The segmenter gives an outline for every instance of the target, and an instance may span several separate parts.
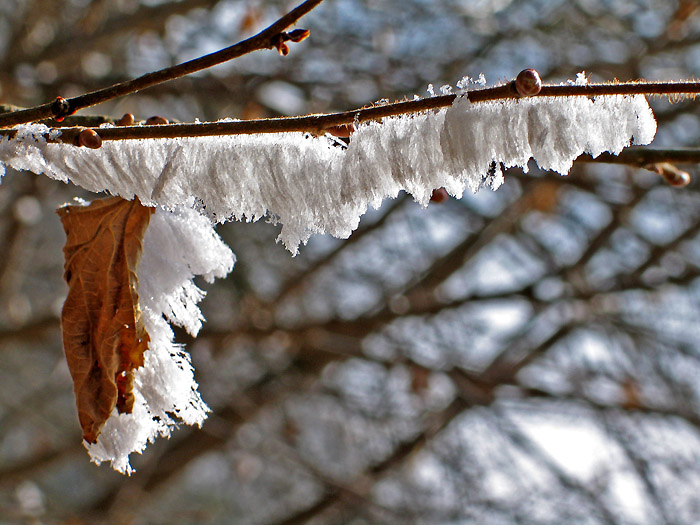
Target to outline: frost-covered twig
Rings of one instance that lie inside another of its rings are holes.
[[[521,97],[515,89],[515,80],[503,85],[471,91],[463,95],[451,94],[374,106],[343,112],[302,116],[249,120],[228,120],[213,122],[174,124],[151,126],[125,126],[95,129],[103,140],[120,140],[262,134],[266,133],[307,132],[321,135],[330,128],[357,123],[380,120],[387,117],[418,113],[451,106],[458,96],[467,96],[470,102],[483,102]],[[588,84],[544,85],[536,96],[558,97],[644,94],[649,95],[694,95],[700,92],[700,82],[657,82],[635,81],[633,82]],[[77,137],[83,128],[60,128],[61,135],[51,140],[77,145]],[[14,137],[15,130],[0,130],[0,136]]]
[[[229,47],[208,55],[203,56],[181,64],[150,73],[134,79],[92,92],[68,99],[58,98],[51,102],[32,108],[0,115],[0,127],[7,127],[19,124],[38,121],[50,118],[67,116],[78,110],[139,91],[143,89],[199,71],[206,69],[257,50],[276,48],[282,53],[286,47],[284,41],[296,41],[298,37],[287,38],[283,32],[324,0],[307,0],[262,31],[254,36]]]
[[[263,133],[146,140],[105,141],[98,150],[90,149],[100,142],[87,134],[119,132],[127,127],[82,129],[85,148],[50,143],[46,139],[66,132],[37,124],[18,127],[16,140],[0,140],[0,162],[7,167],[28,171],[77,184],[91,191],[107,191],[131,200],[136,195],[144,205],[159,205],[169,209],[194,204],[213,221],[236,219],[255,220],[268,215],[283,224],[280,239],[293,253],[315,232],[326,232],[339,237],[348,237],[369,205],[377,206],[385,197],[394,197],[404,189],[419,202],[427,205],[435,188],[443,188],[458,198],[467,187],[474,192],[483,185],[496,189],[503,181],[501,167],[526,166],[532,157],[542,169],[567,173],[577,157],[586,152],[596,156],[605,151],[617,154],[631,144],[649,144],[655,135],[656,123],[644,96],[585,97],[531,97],[473,104],[466,95],[456,98],[448,108],[386,118],[381,122],[367,122],[356,126],[347,145],[327,134],[280,133],[273,135]],[[204,124],[208,127],[225,126],[234,122]],[[174,128],[163,125],[152,128]]]

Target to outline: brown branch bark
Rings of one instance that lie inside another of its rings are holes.
[[[592,162],[618,164],[622,164],[630,166],[643,167],[658,163],[662,163],[695,164],[700,163],[700,148],[653,148],[636,146],[627,148],[617,155],[605,152],[594,158],[589,155],[582,155],[576,160],[579,162]]]
[[[417,100],[403,101],[343,112],[302,116],[239,121],[177,124],[150,126],[126,126],[96,130],[104,140],[119,140],[153,138],[165,138],[291,132],[304,132],[321,133],[332,127],[377,120],[387,117],[433,110],[452,105],[458,96],[467,96],[472,103],[506,99],[521,98],[515,90],[513,81],[504,85],[472,91],[462,95],[449,94]],[[565,96],[586,96],[642,94],[647,95],[680,94],[692,95],[700,93],[700,82],[631,82],[612,84],[564,85],[543,86],[538,96],[560,97]],[[10,120],[38,109],[35,108],[0,116],[0,127],[52,117],[51,113],[35,118],[15,122]],[[80,128],[61,129],[62,135],[57,140],[73,144]],[[0,131],[0,135],[14,137],[14,130]],[[69,100],[72,106],[74,100],[101,93],[103,90]],[[130,83],[126,82],[106,89],[113,89]],[[120,96],[142,88],[115,95]],[[143,76],[157,75],[168,70]],[[268,30],[252,38],[257,38]],[[105,101],[100,100],[90,105]],[[47,107],[51,104],[38,107]]]

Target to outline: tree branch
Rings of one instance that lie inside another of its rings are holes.
[[[696,164],[700,163],[700,148],[675,148],[671,149],[665,148],[633,147],[625,149],[617,155],[605,152],[594,158],[589,155],[583,155],[576,159],[579,162],[596,162],[603,163],[622,164],[639,167],[646,167],[653,164],[662,163]]]
[[[364,474],[372,480],[376,480],[404,462],[407,458],[412,456],[425,447],[437,435],[443,430],[462,413],[474,405],[466,399],[458,396],[448,405],[438,412],[427,414],[426,423],[420,432],[415,437],[398,445],[387,457],[368,468]],[[314,518],[342,501],[343,492],[331,489],[317,501],[310,506],[275,523],[275,525],[298,525],[310,522]],[[353,486],[359,482],[348,484],[358,493],[364,495],[373,487],[373,483],[364,489]]]
[[[303,16],[320,4],[323,0],[307,0],[257,35],[224,49],[175,66],[170,67],[96,91],[68,99],[59,98],[43,105],[16,112],[0,115],[0,127],[7,127],[50,118],[67,116],[78,110],[142,90],[148,87],[181,77],[226,62],[257,50],[270,49],[276,46],[283,31],[295,23]]]
[[[517,92],[513,81],[503,85],[468,92],[462,95],[451,94],[374,106],[343,112],[292,117],[196,123],[173,124],[150,126],[125,126],[95,129],[103,140],[116,140],[210,136],[294,132],[308,132],[320,135],[330,128],[377,120],[387,117],[416,113],[438,109],[452,105],[458,96],[466,96],[472,102],[481,102],[497,100],[522,98]],[[694,95],[700,93],[700,82],[637,82],[578,85],[559,85],[543,86],[537,96],[559,97],[574,96],[625,95],[637,94],[650,95],[679,94]],[[56,141],[77,145],[77,137],[83,128],[60,128],[61,134]],[[0,126],[7,125],[5,121],[15,115],[21,115],[38,109],[34,108],[0,116]],[[613,156],[600,156],[602,162],[626,163]],[[0,136],[14,137],[16,130],[0,130]],[[698,154],[687,153],[684,159],[696,159]],[[101,93],[97,91],[68,102]],[[646,165],[657,160],[643,160]],[[111,89],[128,84],[128,82],[107,89]],[[268,31],[267,30],[252,39],[256,39]],[[696,160],[683,160],[683,162],[693,162]],[[167,70],[149,75],[158,75]],[[51,114],[40,118],[50,118]],[[313,0],[317,3],[322,0]]]

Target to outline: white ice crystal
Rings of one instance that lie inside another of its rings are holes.
[[[486,79],[483,73],[481,73],[477,79],[473,79],[469,76],[465,76],[456,83],[457,88],[459,93],[463,93],[469,90],[470,87],[477,85],[482,87],[486,87]]]
[[[198,391],[189,357],[182,347],[173,342],[173,334],[167,321],[182,326],[192,335],[197,335],[203,318],[196,304],[205,294],[192,283],[193,275],[202,275],[209,281],[226,275],[232,268],[235,261],[233,254],[214,231],[210,222],[192,209],[183,208],[170,213],[159,208],[152,217],[144,238],[142,256],[138,269],[139,287],[139,301],[143,314],[143,321],[150,338],[149,347],[144,355],[145,365],[135,370],[134,391],[135,399],[132,414],[118,414],[115,410],[105,424],[95,444],[86,445],[91,458],[97,463],[110,461],[114,469],[126,473],[131,473],[129,455],[133,452],[140,452],[158,436],[168,436],[172,427],[181,422],[191,425],[200,425],[208,410]]]

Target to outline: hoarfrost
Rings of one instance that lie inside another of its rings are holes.
[[[200,425],[208,409],[199,395],[188,355],[175,342],[167,320],[195,335],[204,321],[196,304],[204,295],[191,281],[195,273],[209,280],[228,274],[236,258],[214,232],[210,221],[234,219],[253,221],[268,216],[283,224],[279,239],[293,253],[314,233],[326,232],[341,238],[348,237],[369,205],[378,207],[385,197],[395,197],[402,189],[412,194],[417,201],[426,206],[434,189],[442,187],[458,198],[467,186],[473,192],[485,185],[496,190],[503,182],[502,167],[525,167],[531,157],[543,168],[566,174],[577,156],[585,152],[595,156],[607,150],[615,155],[630,144],[649,144],[656,133],[656,122],[644,96],[615,96],[554,98],[538,97],[473,104],[460,94],[449,108],[358,125],[347,147],[329,135],[318,137],[302,133],[290,133],[189,138],[106,141],[98,151],[50,142],[58,132],[40,124],[18,125],[15,139],[0,139],[0,177],[6,166],[73,183],[95,192],[106,191],[130,199],[138,197],[144,205],[159,206],[147,231],[139,271],[139,292],[144,322],[151,338],[144,365],[135,372],[133,414],[112,414],[95,444],[87,447],[94,462],[110,461],[116,470],[130,473],[129,454],[139,452],[159,435],[167,436],[178,421]],[[457,86],[461,91],[474,82],[465,77]],[[585,83],[585,76],[579,74],[575,84]]]
[[[141,261],[138,268],[139,286],[139,299],[145,327],[150,336],[149,347],[144,356],[145,365],[135,370],[134,387],[135,402],[131,414],[118,414],[115,410],[105,424],[95,444],[85,446],[94,462],[110,461],[114,469],[124,473],[132,473],[128,455],[134,452],[140,452],[158,436],[169,436],[171,429],[181,422],[191,425],[201,425],[208,410],[198,391],[189,357],[182,347],[173,342],[173,334],[167,321],[183,327],[193,336],[197,334],[203,318],[196,304],[205,294],[192,283],[193,275],[202,275],[210,282],[216,277],[224,277],[232,268],[235,261],[234,255],[213,230],[211,223],[192,209],[182,208],[172,212],[156,209],[145,235]]]
[[[477,85],[482,87],[486,87],[486,79],[483,73],[480,73],[478,78],[474,79],[468,76],[465,76],[456,83],[456,85],[458,92],[463,93],[467,91],[473,85]]]
[[[443,110],[390,118],[357,126],[347,148],[339,147],[334,137],[292,133],[144,140],[106,141],[98,151],[45,141],[41,135],[49,130],[43,125],[20,125],[18,139],[0,141],[0,162],[16,169],[43,173],[58,180],[69,181],[96,192],[105,190],[131,200],[135,195],[146,205],[161,205],[169,210],[197,199],[199,212],[218,222],[233,219],[253,221],[268,215],[283,224],[279,239],[293,254],[314,233],[326,232],[340,238],[348,237],[369,205],[378,206],[385,197],[395,197],[402,188],[425,206],[434,188],[444,187],[454,196],[460,197],[465,187],[475,191],[486,183],[496,188],[500,179],[487,176],[492,165],[527,167],[528,160],[533,157],[540,167],[566,174],[577,156],[585,152],[595,156],[605,151],[616,154],[630,144],[647,144],[653,139],[657,125],[644,96],[613,96],[592,97],[537,97],[472,104],[465,96],[458,96],[452,106]]]

